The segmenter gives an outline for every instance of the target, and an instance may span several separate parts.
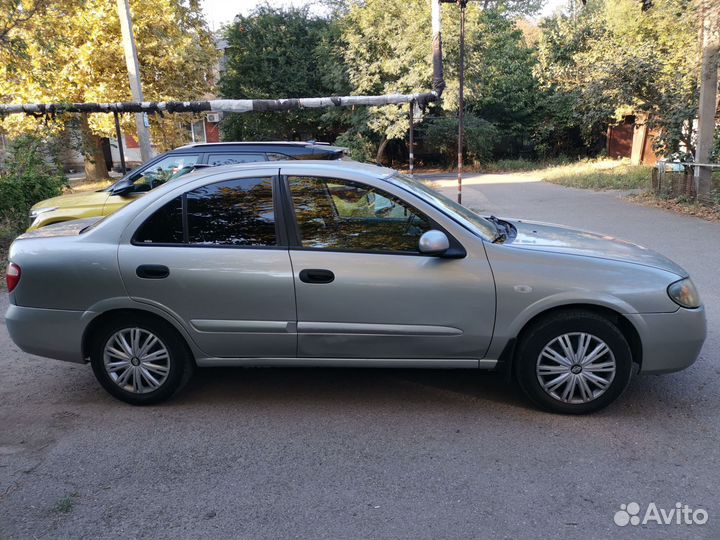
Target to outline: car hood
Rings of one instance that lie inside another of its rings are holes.
[[[633,243],[610,236],[546,223],[522,220],[506,219],[517,228],[517,235],[507,241],[506,245],[523,249],[543,251],[621,261],[653,267],[674,273],[682,277],[688,276],[687,272],[680,266],[666,257],[654,251]]]
[[[31,208],[34,210],[53,207],[68,208],[95,206],[102,207],[109,194],[106,190],[93,192],[72,193],[58,196],[40,201]]]
[[[23,234],[18,237],[18,240],[22,239],[37,238],[43,238],[69,236],[77,236],[85,229],[103,219],[102,216],[68,221],[49,225]]]

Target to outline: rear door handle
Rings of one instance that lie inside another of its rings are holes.
[[[147,264],[138,266],[136,270],[136,275],[141,278],[150,279],[162,279],[168,277],[170,273],[168,267],[163,265]]]
[[[325,284],[333,282],[335,278],[333,271],[322,269],[304,269],[299,274],[300,280],[306,283]]]

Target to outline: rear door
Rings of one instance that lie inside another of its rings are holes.
[[[216,181],[151,205],[139,220],[143,220],[130,240],[119,247],[119,260],[123,279],[129,294],[135,300],[157,306],[184,322],[198,346],[210,356],[229,358],[275,357],[295,357],[296,349],[294,285],[288,251],[277,223],[274,195],[277,191],[277,177],[258,176]]]
[[[287,176],[284,186],[295,216],[295,244],[290,250],[296,289],[298,326],[298,355],[302,357],[388,359],[392,365],[402,364],[401,358],[423,365],[475,365],[484,357],[492,336],[495,311],[495,292],[493,279],[482,241],[454,224],[441,222],[439,213],[428,208],[424,211],[398,196],[399,188],[393,194],[374,185],[354,180],[297,174],[289,167],[282,170]],[[463,244],[467,254],[461,258],[442,258],[420,254],[417,247],[421,234],[432,229],[441,229],[452,237],[454,244]]]

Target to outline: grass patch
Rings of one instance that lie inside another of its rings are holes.
[[[629,197],[633,201],[648,206],[670,210],[675,212],[693,216],[710,221],[716,222],[720,222],[720,205],[698,203],[685,197],[670,198],[657,196],[649,191]]]
[[[567,158],[557,158],[557,159],[537,161],[522,159],[504,159],[484,164],[480,167],[479,172],[488,173],[521,172],[535,171],[555,167],[567,165],[573,162]]]
[[[66,514],[71,512],[75,504],[75,500],[79,495],[76,491],[67,496],[63,497],[57,501],[53,508],[53,512],[59,513]]]
[[[617,189],[617,190],[646,189],[650,187],[652,167],[647,165],[630,165],[627,160],[616,160],[605,159],[601,160],[583,161],[570,164],[551,167],[537,171],[539,177],[546,181],[569,187],[600,190]]]
[[[598,159],[590,160],[572,161],[566,158],[559,158],[554,160],[544,161],[533,161],[521,159],[500,160],[483,166],[481,172],[486,173],[527,173],[546,181],[570,187],[600,190],[615,189],[624,190],[650,187],[650,183],[652,167],[647,165],[631,166],[628,160]]]

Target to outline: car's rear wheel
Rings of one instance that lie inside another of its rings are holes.
[[[193,372],[194,364],[186,345],[176,331],[168,325],[151,317],[139,315],[124,317],[112,320],[105,324],[96,332],[91,347],[91,362],[94,373],[101,385],[112,395],[126,402],[137,405],[158,403],[170,397],[185,384]]]
[[[569,310],[555,313],[539,321],[524,332],[519,343],[515,364],[516,377],[522,389],[533,402],[550,411],[569,414],[581,414],[596,411],[608,405],[620,396],[629,383],[632,373],[632,354],[629,344],[620,329],[607,317],[589,311]]]

